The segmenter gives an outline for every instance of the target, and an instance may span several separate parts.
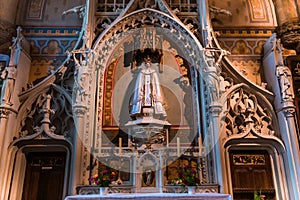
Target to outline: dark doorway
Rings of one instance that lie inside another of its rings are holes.
[[[22,200],[63,200],[64,176],[65,170],[66,152],[29,152],[26,158],[27,162],[25,178],[23,190]]]
[[[255,191],[259,195],[264,195],[266,200],[271,200],[275,199],[275,190],[274,188],[272,171],[270,161],[270,157],[267,151],[230,151],[230,160],[232,180],[233,194],[233,198],[236,200],[245,200],[254,199],[254,195]]]

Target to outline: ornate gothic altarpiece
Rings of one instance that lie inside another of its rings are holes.
[[[96,186],[90,186],[89,177],[106,168],[114,170],[117,174],[110,192],[116,193],[149,192],[186,192],[170,184],[179,168],[189,165],[195,170],[200,185],[196,188],[196,192],[218,192],[236,195],[240,190],[241,183],[231,178],[240,166],[261,166],[266,164],[270,182],[261,185],[263,191],[269,192],[271,198],[279,198],[288,196],[280,184],[288,185],[285,178],[280,175],[286,168],[283,162],[288,159],[284,154],[285,150],[284,139],[280,133],[285,131],[279,124],[277,116],[287,116],[287,128],[292,129],[292,94],[278,89],[284,87],[282,68],[274,70],[278,63],[269,67],[276,80],[277,96],[265,88],[257,86],[236,71],[227,56],[229,52],[221,48],[206,18],[201,26],[195,22],[195,16],[185,21],[175,15],[178,11],[170,9],[164,1],[132,1],[119,11],[118,16],[108,24],[101,21],[96,27],[102,27],[96,39],[91,41],[88,25],[87,15],[88,5],[76,7],[83,20],[83,28],[80,34],[81,41],[75,44],[75,48],[67,54],[67,59],[59,69],[52,70],[46,79],[32,88],[28,88],[20,94],[21,104],[17,121],[17,132],[10,146],[12,154],[22,158],[16,163],[15,171],[22,171],[20,166],[26,159],[23,150],[32,144],[45,145],[53,150],[63,153],[64,164],[67,173],[64,177],[63,195],[72,193],[73,186],[78,186],[78,193],[87,193],[94,192]],[[289,105],[275,111],[271,102],[282,96],[283,105]],[[256,184],[249,184],[246,189],[251,192],[255,191]],[[196,13],[194,6],[181,8]],[[201,17],[206,7],[198,10]],[[10,102],[2,102],[5,110]],[[13,178],[19,180],[17,172]],[[21,185],[17,185],[14,190],[20,189]]]

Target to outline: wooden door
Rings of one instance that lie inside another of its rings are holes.
[[[255,190],[259,194],[264,195],[266,199],[270,200],[274,199],[275,195],[275,190],[274,188],[272,171],[270,161],[270,157],[267,151],[230,151],[230,160],[232,180],[233,196],[235,200],[244,200],[253,199]]]
[[[64,175],[65,171],[65,162],[66,156],[65,152],[38,152],[34,153],[29,153],[27,156],[27,162],[25,178],[23,190],[22,200],[62,200],[63,198]]]

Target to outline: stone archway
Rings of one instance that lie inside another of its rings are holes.
[[[98,84],[91,87],[93,88],[97,87],[99,92],[97,96],[97,105],[101,108],[105,108],[104,103],[105,92],[104,83],[105,79],[103,78],[106,70],[110,65],[110,61],[114,59],[114,55],[122,43],[128,39],[126,38],[133,36],[139,37],[145,31],[152,34],[153,38],[148,44],[144,43],[149,48],[157,49],[161,50],[154,41],[156,37],[155,35],[163,37],[178,47],[178,52],[189,64],[188,68],[189,72],[191,91],[194,93],[195,97],[192,102],[194,110],[194,120],[193,118],[195,132],[198,131],[200,123],[195,123],[199,118],[199,110],[199,103],[197,79],[196,74],[200,74],[201,67],[206,65],[203,56],[203,48],[198,40],[189,29],[182,24],[179,20],[174,18],[174,16],[155,10],[149,8],[145,8],[133,12],[125,16],[121,17],[115,22],[105,31],[101,35],[96,42],[94,46],[94,50],[97,54],[93,63],[92,70],[96,71],[94,78]],[[100,126],[97,132],[97,138],[101,137],[101,129],[104,116],[99,113],[94,113],[97,115],[97,120]],[[134,46],[135,50],[140,50],[143,44],[139,44],[139,46]],[[182,76],[182,83],[185,82],[187,77]],[[99,145],[96,141],[95,145],[95,149],[99,148]],[[152,30],[155,30],[155,34]]]
[[[244,84],[232,86],[223,97],[226,101],[221,118],[220,148],[221,166],[227,166],[222,169],[223,177],[224,191],[232,194],[237,199],[248,198],[246,195],[253,196],[254,191],[261,189],[255,187],[261,187],[267,197],[271,199],[285,198],[285,188],[281,185],[286,185],[286,181],[279,175],[285,168],[283,164],[285,148],[283,143],[279,137],[279,129],[276,117],[271,105],[262,94],[252,90]],[[242,184],[239,180],[245,179],[246,170],[249,177],[249,184]],[[259,183],[254,181],[259,181],[258,176],[269,177]]]

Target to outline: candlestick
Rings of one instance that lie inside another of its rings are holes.
[[[177,137],[177,156],[180,157],[180,139],[181,138]]]

